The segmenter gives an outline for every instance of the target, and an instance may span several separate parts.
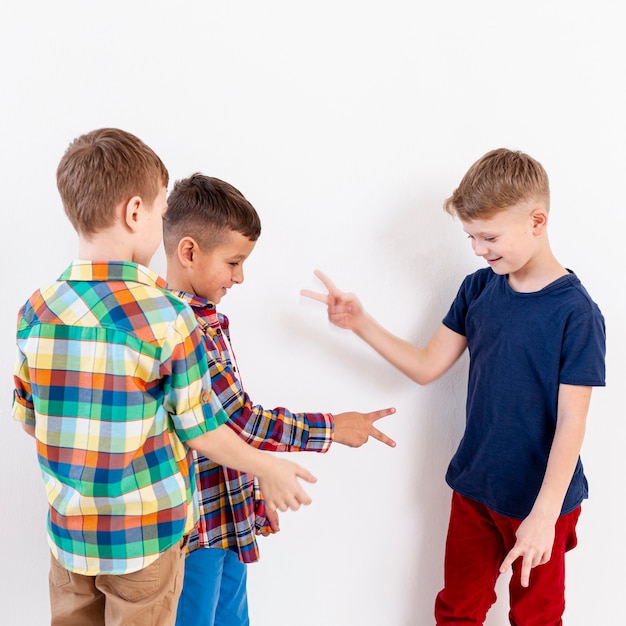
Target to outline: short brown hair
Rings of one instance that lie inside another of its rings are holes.
[[[168,206],[164,219],[164,246],[167,253],[171,253],[182,238],[188,236],[194,238],[203,250],[208,250],[220,244],[222,234],[228,230],[238,232],[252,241],[257,241],[261,232],[261,222],[256,210],[240,191],[225,181],[197,173],[189,177],[176,181],[173,189],[168,198]]]
[[[78,234],[92,234],[112,225],[115,219],[114,209],[119,203],[136,195],[140,196],[146,203],[151,204],[157,196],[161,186],[167,187],[169,175],[159,156],[137,137],[125,131],[114,128],[103,128],[78,136],[68,147],[57,168],[57,185],[65,211]]]
[[[488,152],[470,167],[452,196],[445,201],[444,208],[447,212],[467,221],[489,217],[498,212],[525,201],[540,200],[544,203],[546,210],[549,210],[549,180],[546,172],[540,163],[521,151],[514,151],[502,148]]]

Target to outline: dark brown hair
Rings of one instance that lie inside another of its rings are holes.
[[[499,212],[522,202],[536,200],[542,201],[547,211],[549,209],[549,180],[546,172],[541,164],[523,152],[510,150],[502,148],[490,151],[478,160],[471,166],[450,198],[445,201],[443,209],[465,221],[488,218]]]
[[[175,182],[173,189],[168,198],[168,206],[164,219],[164,246],[167,253],[172,252],[183,237],[193,237],[203,250],[208,250],[220,244],[222,234],[226,231],[237,231],[253,242],[259,238],[261,231],[260,218],[252,205],[239,190],[223,180],[196,173],[189,177]]]
[[[155,152],[135,136],[125,131],[113,128],[103,128],[78,136],[68,147],[57,168],[57,185],[65,211],[78,234],[91,234],[111,226],[115,219],[114,209],[122,202],[136,195],[149,205],[153,203],[161,187],[167,187],[169,176],[166,168]]]

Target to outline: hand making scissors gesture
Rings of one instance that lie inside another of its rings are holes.
[[[327,305],[327,311],[330,322],[339,327],[357,332],[360,321],[365,317],[365,312],[358,298],[353,294],[340,291],[328,277],[319,270],[315,270],[314,274],[323,284],[329,293],[323,294],[310,290],[304,289],[300,292],[302,296],[307,297]]]

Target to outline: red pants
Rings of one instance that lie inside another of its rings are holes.
[[[496,600],[495,587],[500,565],[516,541],[515,533],[522,521],[496,514],[484,505],[453,492],[444,568],[444,589],[438,594],[435,605],[436,626],[447,624],[482,625],[489,609]],[[532,569],[529,586],[525,588],[520,584],[521,557],[513,563],[511,580],[509,585],[510,605],[509,622],[514,626],[560,626],[565,605],[565,552],[575,547],[577,542],[575,528],[580,512],[579,507],[570,513],[559,518],[556,525],[555,540],[550,561]]]

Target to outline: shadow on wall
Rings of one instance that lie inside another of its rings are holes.
[[[405,609],[405,624],[432,624],[434,600],[443,583],[443,564],[451,491],[445,482],[447,466],[458,445],[464,431],[467,378],[469,360],[467,351],[453,367],[438,380],[421,390],[419,415],[415,416],[420,424],[408,487],[415,498],[416,526],[422,531],[415,547],[414,571],[411,576],[414,592]],[[398,283],[398,275],[405,274],[407,287],[401,297],[411,302],[408,315],[414,314],[420,321],[421,328],[416,328],[414,341],[419,345],[424,345],[441,322],[453,300],[464,277],[483,265],[467,243],[460,222],[442,209],[444,196],[434,192],[421,197],[414,203],[407,203],[386,219],[380,235],[380,257],[387,260],[388,270],[394,273],[394,282]],[[505,601],[491,608],[486,624],[501,624],[507,622],[508,608]],[[498,596],[506,582],[505,577],[497,584]]]
[[[403,585],[406,604],[401,611],[405,625],[432,623],[434,600],[443,582],[443,560],[451,493],[445,482],[445,475],[449,461],[461,438],[464,426],[468,358],[466,354],[440,379],[424,388],[412,383],[352,334],[337,328],[311,323],[294,313],[283,320],[286,331],[294,336],[313,361],[331,362],[330,371],[339,373],[345,384],[359,386],[368,391],[379,389],[384,401],[395,405],[403,420],[398,440],[399,446],[394,452],[395,466],[389,471],[398,482],[394,495],[399,492],[404,500],[395,510],[406,514],[407,520],[398,519],[396,531],[402,538],[390,543],[394,550],[409,550],[411,555],[399,561],[408,571],[395,570],[389,584]],[[407,202],[391,214],[382,215],[380,228],[375,230],[375,241],[361,246],[363,258],[353,257],[362,281],[364,272],[368,278],[368,292],[357,293],[366,308],[393,333],[419,345],[424,345],[447,311],[464,276],[473,271],[478,264],[469,245],[462,247],[465,242],[460,225],[440,208],[442,202],[429,197],[418,202]],[[318,310],[320,305],[303,299],[303,306]],[[398,284],[406,286],[400,291],[396,290]]]

